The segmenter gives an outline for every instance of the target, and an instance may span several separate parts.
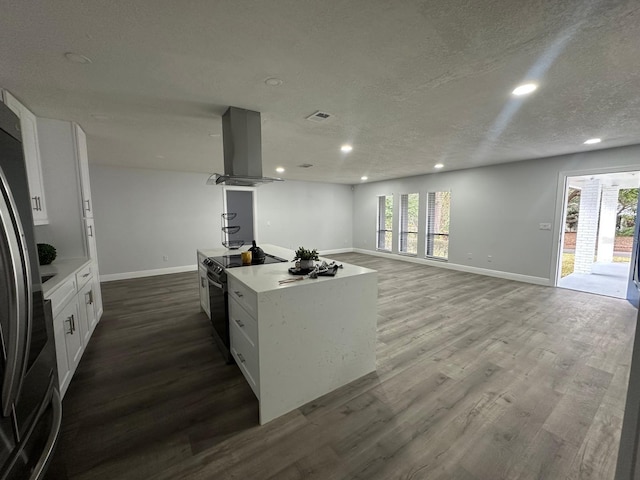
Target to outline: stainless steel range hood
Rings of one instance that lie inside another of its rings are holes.
[[[261,137],[261,113],[236,107],[229,107],[222,117],[223,144],[224,154],[224,174],[214,173],[207,179],[207,184],[214,185],[254,186],[264,183],[283,180],[279,178],[263,177],[262,172]]]

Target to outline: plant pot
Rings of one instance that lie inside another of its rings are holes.
[[[305,270],[309,270],[314,268],[314,260],[301,260],[303,259],[299,260],[300,264],[300,269]]]

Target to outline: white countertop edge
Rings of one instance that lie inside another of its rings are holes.
[[[50,297],[55,291],[59,287],[72,275],[78,270],[84,267],[93,260],[89,258],[73,258],[69,259],[63,259],[55,260],[51,265],[40,265],[39,270],[41,275],[53,275],[55,276],[42,284],[43,294],[46,298]]]

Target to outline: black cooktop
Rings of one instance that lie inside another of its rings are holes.
[[[231,255],[227,255],[214,257],[209,257],[209,258],[225,268],[230,268],[246,266],[251,266],[249,265],[242,265],[241,254],[235,254]],[[270,254],[265,254],[264,264],[287,262],[287,260],[275,256]]]

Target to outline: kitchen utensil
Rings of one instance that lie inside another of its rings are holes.
[[[252,247],[248,249],[252,254],[252,264],[260,264],[264,263],[265,259],[265,253],[262,248],[258,247],[255,240],[252,241]]]

